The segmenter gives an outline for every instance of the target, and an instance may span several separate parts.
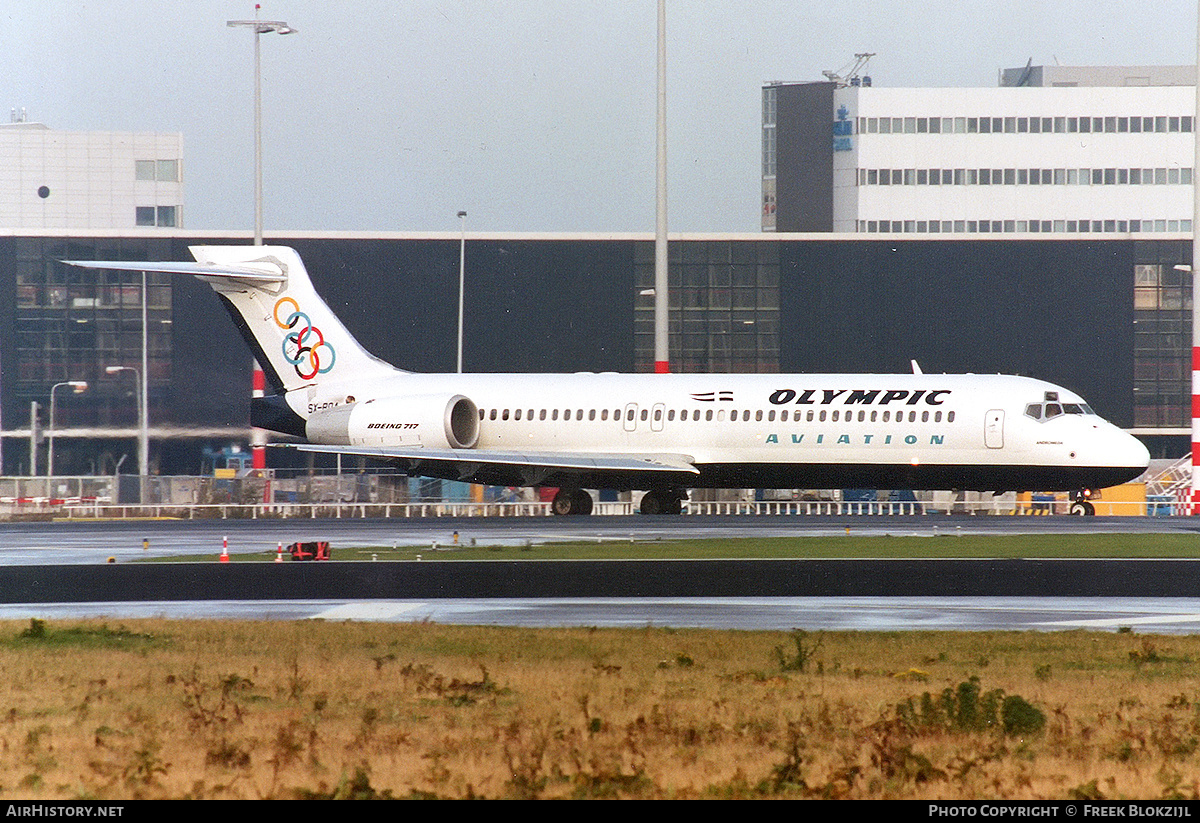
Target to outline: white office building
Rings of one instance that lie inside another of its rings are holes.
[[[763,230],[926,234],[995,233],[1072,233],[1139,234],[1191,231],[1193,217],[1195,70],[1189,67],[1077,68],[1031,67],[1003,71],[997,88],[885,88],[872,85],[869,78],[812,83],[772,83],[763,88]]]
[[[53,130],[42,124],[26,122],[15,114],[11,123],[0,124],[0,229],[15,230],[59,229],[119,229],[160,227],[177,228],[183,227],[183,139],[180,133],[138,132],[78,132]]]

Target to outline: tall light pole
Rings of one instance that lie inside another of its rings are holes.
[[[666,119],[666,89],[665,0],[658,0],[657,73],[657,119],[656,182],[655,284],[654,314],[655,336],[655,373],[669,373],[669,307],[667,227]]]
[[[282,21],[264,21],[259,19],[260,4],[255,4],[255,20],[241,20],[227,21],[228,27],[250,27],[254,33],[254,130],[255,152],[255,216],[254,245],[263,246],[262,187],[262,159],[261,72],[260,35],[268,33],[291,34],[298,31]],[[262,429],[253,429],[251,435],[252,467],[257,470],[266,468],[266,435]],[[265,376],[259,364],[252,358],[252,397],[262,397],[265,393]]]
[[[85,392],[89,384],[85,381],[64,381],[55,384],[51,387],[50,396],[51,402],[48,426],[48,444],[47,477],[52,477],[54,473],[54,442],[55,422],[56,400],[55,391],[61,387],[68,386],[77,394]]]
[[[254,115],[255,149],[255,245],[262,245],[262,158],[261,135],[261,76],[260,35],[267,33],[289,34],[297,32],[286,23],[281,21],[265,21],[257,19],[261,5],[255,4],[256,19],[252,20],[239,20],[227,21],[228,27],[248,27],[254,30]]]
[[[139,433],[138,438],[138,454],[139,476],[144,479],[149,474],[148,463],[148,416],[146,387],[143,375],[137,368],[128,366],[109,366],[105,368],[106,374],[111,375],[127,371],[133,373],[137,382],[137,404]]]
[[[460,251],[458,311],[457,346],[457,373],[463,373],[463,340],[464,306],[465,268],[465,219],[467,215],[467,211],[460,211],[456,214],[460,220]]]

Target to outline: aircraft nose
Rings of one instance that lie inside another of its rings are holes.
[[[1140,440],[1124,431],[1117,429],[1115,433],[1112,456],[1114,465],[1125,466],[1144,470],[1149,466],[1150,456],[1147,448]]]

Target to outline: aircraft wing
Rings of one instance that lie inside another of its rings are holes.
[[[131,271],[144,271],[174,274],[186,274],[204,277],[219,277],[262,282],[284,282],[286,277],[282,268],[278,265],[268,261],[239,263],[234,265],[197,262],[146,262],[71,260],[63,260],[65,264],[86,268]]]
[[[658,475],[665,479],[674,474],[681,480],[698,475],[699,471],[690,456],[674,454],[623,454],[572,452],[526,452],[467,449],[449,449],[323,445],[302,443],[274,443],[273,446],[308,452],[342,454],[375,458],[401,460],[411,471],[420,468],[422,474],[447,478],[468,480],[477,476],[487,479],[513,478],[515,482],[496,485],[539,484],[557,477],[570,476],[594,477],[598,475]]]

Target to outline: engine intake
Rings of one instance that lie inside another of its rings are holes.
[[[373,399],[311,414],[306,424],[305,433],[310,442],[329,445],[382,446],[420,446],[432,448],[471,449],[477,444],[479,429],[478,407],[466,396],[456,395],[424,395]]]

